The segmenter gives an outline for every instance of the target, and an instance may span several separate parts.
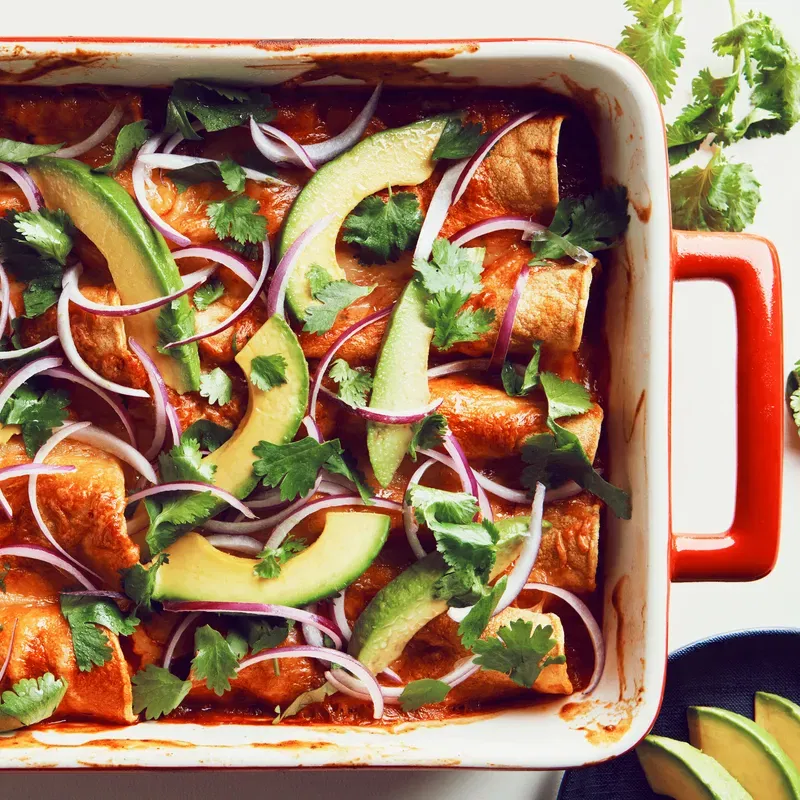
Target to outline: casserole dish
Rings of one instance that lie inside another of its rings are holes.
[[[220,81],[268,85],[305,82],[386,81],[389,85],[537,87],[569,96],[589,115],[598,137],[606,181],[627,185],[634,212],[624,246],[616,251],[606,304],[606,332],[610,354],[609,437],[612,481],[628,487],[635,500],[630,521],[609,520],[605,531],[604,626],[610,649],[604,680],[591,698],[560,701],[447,723],[402,724],[390,728],[152,723],[121,729],[67,725],[18,733],[0,742],[4,767],[123,766],[127,767],[450,766],[553,769],[593,763],[627,751],[647,732],[657,713],[664,681],[669,580],[755,579],[767,573],[776,559],[780,504],[782,363],[779,272],[773,248],[757,237],[671,233],[663,121],[657,101],[644,75],[629,59],[607,48],[582,42],[530,41],[467,43],[283,43],[81,42],[8,44],[3,49],[2,83],[30,85],[92,84],[163,85],[180,78],[212,77]],[[714,278],[726,281],[734,291],[739,315],[739,484],[736,516],[731,531],[714,537],[671,536],[669,509],[669,362],[671,282],[675,279]],[[747,425],[751,408],[761,409],[758,427]]]

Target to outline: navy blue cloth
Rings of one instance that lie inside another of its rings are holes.
[[[652,733],[688,741],[687,707],[693,705],[719,706],[752,718],[755,692],[762,691],[776,693],[800,704],[800,629],[782,629],[778,630],[743,631],[716,636],[680,649],[670,656],[664,701]],[[565,776],[557,800],[654,800],[658,797],[649,788],[634,752],[609,762],[593,767],[569,771]]]

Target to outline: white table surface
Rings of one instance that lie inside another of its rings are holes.
[[[36,3],[4,2],[0,18],[0,36],[143,36],[237,38],[478,38],[526,36],[582,38],[615,45],[628,18],[621,0],[516,1],[432,0],[309,0],[293,4],[229,0],[223,3],[136,0],[127,4],[96,0],[40,0]],[[676,531],[712,532],[727,528],[732,517],[735,476],[734,390],[735,319],[729,290],[709,282],[676,287],[674,302],[673,419],[673,514]],[[329,800],[425,798],[471,800],[493,796],[509,800],[549,800],[556,795],[560,774],[456,771],[357,772],[286,772],[242,773],[0,774],[0,795],[22,798],[175,798],[262,795],[300,799],[324,797]],[[669,642],[672,648],[717,632],[748,627],[800,625],[800,602],[798,518],[800,511],[800,442],[787,416],[783,538],[779,564],[768,578],[752,584],[682,584],[673,586]],[[786,368],[800,355],[800,315],[793,314],[792,300],[800,297],[800,280],[792,248],[796,246],[800,131],[785,137],[742,143],[735,148],[736,157],[752,162],[765,196],[752,229],[774,241],[783,259]],[[687,55],[678,90],[667,113],[669,119],[688,97],[691,77],[701,68],[711,64],[710,38],[729,27],[728,0],[689,0],[683,4]],[[795,0],[740,0],[741,12],[750,8],[771,14],[796,49],[800,50],[800,7]]]

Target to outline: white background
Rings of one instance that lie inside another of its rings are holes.
[[[126,3],[91,0],[39,0],[35,3],[6,0],[0,12],[0,36],[128,36],[220,38],[426,38],[569,37],[616,44],[628,17],[621,0],[568,0],[560,2],[500,0],[488,2],[427,0],[294,0],[293,4],[229,0],[223,3],[136,0]],[[734,392],[735,320],[731,295],[719,285],[697,283],[676,288],[674,310],[673,438],[673,514],[676,531],[711,532],[727,528],[732,517],[735,476]],[[262,773],[82,774],[0,774],[0,796],[11,798],[163,798],[263,796],[339,800],[368,797],[396,800],[402,798],[540,800],[555,798],[559,774],[421,771],[389,772],[285,772]],[[672,592],[670,643],[672,648],[712,633],[746,627],[800,625],[800,544],[798,540],[800,441],[787,420],[783,539],[779,564],[771,576],[754,584],[674,585]],[[783,259],[786,368],[800,355],[800,318],[794,314],[793,300],[800,300],[800,276],[795,265],[798,233],[796,192],[800,169],[800,133],[795,131],[786,137],[737,145],[736,156],[753,164],[764,195],[753,229],[774,241]],[[710,51],[711,38],[729,27],[728,0],[684,0],[684,34],[687,39],[687,53],[677,93],[667,111],[668,120],[688,97],[691,77],[703,66],[715,66]],[[750,8],[771,14],[795,47],[800,51],[800,4],[795,0],[739,0],[741,12]],[[758,424],[757,410],[752,408],[753,424]]]

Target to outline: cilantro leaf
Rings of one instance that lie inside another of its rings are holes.
[[[206,624],[195,631],[195,646],[196,654],[192,661],[192,672],[195,678],[205,681],[207,687],[219,697],[231,689],[230,680],[236,676],[238,660],[231,646],[219,632]]]
[[[506,588],[507,578],[503,575],[489,591],[474,604],[459,625],[458,633],[465,648],[471,649],[478,640],[485,629]]]
[[[0,162],[12,163],[23,165],[27,164],[31,158],[47,155],[52,153],[64,146],[64,143],[43,145],[32,144],[8,139],[4,138],[0,138]]]
[[[342,452],[332,454],[325,463],[325,467],[329,472],[341,475],[351,481],[355,486],[361,498],[366,505],[371,505],[371,498],[376,494],[366,481],[365,477],[356,465],[354,460],[347,451],[342,450]]]
[[[682,61],[685,47],[685,39],[677,33],[681,18],[677,13],[665,14],[672,0],[626,0],[625,5],[635,16],[637,22],[625,28],[618,49],[630,56],[641,66],[650,79],[662,104],[671,96],[677,76],[677,70]],[[673,3],[673,10],[677,7],[678,3]]]
[[[715,154],[705,167],[693,167],[671,176],[672,217],[674,228],[688,230],[741,231],[753,221],[756,209],[761,199],[760,186],[749,164],[729,162],[720,149]]]
[[[317,333],[325,333],[332,328],[339,312],[350,305],[357,299],[373,292],[374,286],[359,286],[346,280],[332,280],[328,272],[318,265],[312,265],[308,274],[312,296],[319,301],[321,305],[310,305],[306,312],[305,317],[304,331]]]
[[[155,581],[157,572],[161,565],[168,562],[168,557],[166,553],[158,553],[146,569],[143,564],[137,563],[126,569],[121,570],[123,582],[123,590],[128,598],[134,602],[137,609],[141,607],[151,611],[152,594],[155,588]]]
[[[61,286],[61,279],[57,276],[45,278],[38,278],[31,281],[23,292],[23,300],[25,311],[25,318],[31,319],[38,317],[58,302]]]
[[[417,461],[417,454],[419,450],[435,449],[443,443],[444,437],[448,430],[447,420],[442,414],[432,413],[412,425],[412,436],[409,446],[409,453],[413,461]]]
[[[154,664],[150,664],[131,678],[133,693],[133,713],[138,714],[144,711],[146,720],[158,719],[163,715],[167,715],[177,708],[192,688],[192,683],[188,680],[182,680],[165,669]]]
[[[300,440],[281,445],[262,441],[252,449],[257,458],[253,465],[254,474],[262,479],[266,487],[280,487],[281,500],[292,500],[299,496],[305,496],[313,488],[318,471],[323,467],[331,456],[343,453],[338,438],[321,444],[310,436]]]
[[[410,249],[415,243],[421,228],[423,218],[417,197],[413,192],[404,192],[393,195],[390,187],[387,202],[375,195],[365,198],[343,222],[343,241],[359,245],[361,260],[384,264],[389,260],[396,261],[401,252]]]
[[[0,220],[0,256],[6,269],[10,271],[18,281],[27,282],[41,278],[56,278],[60,281],[63,274],[63,267],[53,258],[45,257],[21,237],[14,223],[21,212],[10,210]]]
[[[3,692],[0,698],[0,732],[13,730],[40,722],[53,715],[67,691],[67,682],[61,678],[57,679],[48,672],[36,679],[22,679],[8,690]]]
[[[488,137],[489,133],[481,133],[482,127],[479,123],[463,123],[460,117],[456,116],[448,119],[432,154],[431,159],[435,161],[442,159],[463,159],[473,155]]]
[[[158,554],[174,542],[186,531],[206,520],[218,507],[218,502],[214,496],[207,492],[177,492],[144,499],[150,522],[146,537],[146,541],[151,553]]]
[[[189,437],[188,430],[182,435],[180,444],[173,447],[167,454],[159,454],[159,465],[162,479],[169,482],[178,481],[198,481],[208,483],[213,482],[217,466],[203,461],[198,440]]]
[[[307,548],[307,544],[300,540],[287,538],[278,548],[274,549],[266,547],[258,554],[259,563],[252,570],[257,577],[267,579],[277,578],[280,574],[282,565]]]
[[[195,316],[187,297],[181,297],[164,305],[156,319],[156,327],[158,334],[157,348],[160,353],[167,355],[180,362],[185,362],[192,358],[192,353],[196,353],[196,348],[194,344],[189,344],[178,347],[166,348],[165,345],[182,340],[192,335],[195,331]]]
[[[148,128],[149,120],[140,120],[124,125],[119,131],[115,144],[113,156],[107,164],[93,169],[94,172],[113,174],[117,173],[129,160],[135,151],[141,147],[150,137],[150,132]]]
[[[219,280],[214,279],[206,282],[196,289],[192,297],[192,300],[197,310],[202,311],[206,310],[210,305],[222,297],[225,292],[224,284]]]
[[[531,689],[541,673],[547,666],[565,663],[565,656],[561,655],[552,657],[547,656],[557,644],[552,626],[538,625],[534,631],[532,622],[516,619],[500,629],[495,637],[475,642],[473,649],[477,656],[475,660],[484,670],[498,671],[507,675],[518,685]]]
[[[212,452],[217,449],[234,435],[232,430],[206,419],[198,419],[187,428],[183,433],[181,437],[181,442],[185,443],[192,440],[196,443],[199,449],[203,449]]]
[[[168,100],[165,130],[168,134],[180,131],[186,139],[197,140],[201,138],[194,130],[189,119],[190,115],[199,120],[205,130],[211,132],[239,126],[247,122],[252,116],[258,124],[271,121],[275,115],[269,96],[258,90],[246,90],[224,86],[202,81],[180,79],[175,82]]]
[[[545,372],[539,376],[548,401],[549,415],[553,419],[585,413],[592,405],[591,399],[587,390],[581,385],[571,380],[563,379],[553,373]]]
[[[73,246],[72,234],[75,228],[65,211],[59,209],[54,211],[43,209],[39,211],[18,212],[13,216],[12,223],[17,232],[24,242],[45,257],[54,259],[62,266],[66,263],[66,259]]]
[[[265,619],[255,619],[249,618],[244,621],[247,628],[247,638],[251,653],[255,655],[262,651],[278,647],[288,636],[290,628],[290,621],[284,620],[276,624]]]
[[[367,396],[372,389],[373,379],[368,369],[363,367],[352,369],[344,359],[339,358],[333,361],[328,374],[338,385],[338,396],[342,401],[355,408],[367,406]]]
[[[276,354],[272,355],[260,355],[252,358],[250,369],[250,380],[255,387],[263,391],[268,391],[287,382],[286,373],[287,361],[283,356]]]
[[[105,628],[118,635],[132,635],[139,621],[135,616],[125,617],[116,604],[106,599],[85,596],[62,594],[60,601],[61,610],[69,625],[72,637],[73,649],[79,670],[83,672],[91,671],[94,666],[102,666],[112,658],[113,653],[107,634],[100,628]]]
[[[258,201],[243,194],[237,194],[224,200],[207,203],[207,214],[211,225],[220,240],[231,238],[242,245],[249,243],[258,244],[265,240],[267,233],[267,225],[266,218],[258,213],[260,206]]]
[[[525,396],[540,384],[539,366],[542,342],[534,341],[533,346],[534,353],[523,374],[520,376],[512,362],[504,362],[501,372],[501,380],[506,393],[510,396]]]
[[[184,192],[190,186],[200,183],[222,181],[228,190],[238,194],[244,191],[246,183],[246,175],[244,169],[229,157],[220,162],[210,159],[188,166],[168,171],[168,175],[180,193]]]
[[[468,298],[458,295],[447,294],[435,297],[426,304],[426,310],[429,325],[434,328],[433,345],[444,352],[459,342],[474,341],[490,330],[495,314],[494,310],[485,308],[458,310]]]
[[[416,518],[419,523],[428,525],[434,531],[441,523],[463,524],[472,522],[479,509],[477,501],[473,495],[463,492],[452,492],[430,487],[415,484],[408,489],[406,496],[406,502],[414,508]]]
[[[243,659],[248,654],[249,648],[247,639],[236,629],[230,629],[225,638],[237,660]]]
[[[435,704],[443,701],[451,689],[450,685],[442,681],[434,679],[421,679],[410,682],[406,685],[399,699],[403,711],[414,711],[425,705]]]
[[[283,712],[278,714],[273,720],[273,724],[277,724],[289,717],[294,716],[308,706],[317,703],[324,701],[327,696],[337,693],[337,689],[327,682],[316,689],[306,691],[297,696],[291,704]]]
[[[0,421],[5,424],[21,426],[26,452],[31,458],[50,436],[53,430],[63,424],[68,416],[69,395],[61,390],[46,390],[41,396],[27,384],[23,384],[12,395],[0,411]]]
[[[231,401],[233,384],[231,379],[226,372],[219,367],[217,367],[210,372],[201,374],[200,379],[200,387],[199,392],[201,396],[206,398],[212,406],[216,404],[220,406],[224,406]]]

